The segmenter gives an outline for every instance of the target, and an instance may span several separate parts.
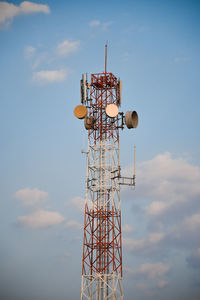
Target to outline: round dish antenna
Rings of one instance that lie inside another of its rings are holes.
[[[113,118],[117,116],[119,112],[119,110],[117,106],[118,105],[112,104],[108,104],[110,105],[107,105],[105,110],[108,117]]]
[[[83,105],[79,105],[75,107],[74,111],[74,115],[79,119],[84,119],[87,115],[87,108]]]
[[[125,114],[125,123],[128,129],[135,128],[137,128],[138,124],[138,115],[136,111],[127,111]]]

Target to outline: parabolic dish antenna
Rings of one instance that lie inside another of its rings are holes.
[[[119,110],[117,106],[118,105],[112,104],[108,104],[106,107],[106,113],[108,117],[113,118],[117,116],[119,112]]]
[[[138,115],[136,111],[127,111],[125,114],[125,123],[128,129],[135,128],[137,128],[138,124]]]
[[[87,108],[83,105],[79,105],[75,107],[74,111],[74,115],[79,119],[84,119],[86,117],[87,113]]]

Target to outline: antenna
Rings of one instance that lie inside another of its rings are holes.
[[[136,146],[134,146],[134,170],[133,174],[134,178],[134,182],[135,182],[136,170]]]
[[[106,42],[105,49],[105,74],[107,71],[107,44]]]

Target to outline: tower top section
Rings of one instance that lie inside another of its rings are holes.
[[[114,136],[114,131],[116,134],[118,140],[119,138],[119,129],[123,129],[125,124],[128,129],[136,128],[138,124],[138,116],[136,111],[129,111],[125,113],[119,111],[119,107],[121,106],[122,94],[122,81],[118,78],[112,73],[107,71],[107,43],[105,46],[105,68],[104,72],[100,73],[92,73],[89,81],[87,73],[82,75],[82,78],[80,82],[81,102],[82,105],[78,105],[74,110],[74,115],[79,119],[84,119],[84,125],[86,130],[89,130],[88,134],[91,136],[91,132],[97,139],[99,138],[102,140],[110,138]],[[109,132],[112,132],[110,136]]]

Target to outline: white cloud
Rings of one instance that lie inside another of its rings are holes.
[[[179,210],[187,205],[191,205],[200,195],[200,168],[191,164],[184,159],[180,157],[173,159],[170,153],[166,152],[166,153],[158,155],[151,160],[141,163],[137,171],[137,183],[135,197],[138,198],[145,198],[152,201],[147,210],[147,215],[155,217],[171,212],[175,207]]]
[[[48,56],[48,52],[44,52],[42,53],[36,57],[33,63],[32,68],[32,69],[36,69],[42,64],[40,63],[44,63],[48,64],[49,63],[48,58],[49,54]]]
[[[100,21],[98,20],[94,20],[90,22],[89,25],[89,26],[94,27],[96,27],[100,25]]]
[[[35,54],[36,48],[35,48],[31,46],[28,46],[26,47],[24,53],[25,51],[25,58],[30,58]]]
[[[168,243],[175,246],[179,246],[187,248],[192,248],[199,244],[200,242],[199,236],[200,226],[200,213],[196,214],[192,214],[194,215],[187,217],[181,222],[177,224],[168,230],[166,237],[166,243]]]
[[[153,215],[160,215],[164,213],[167,209],[171,207],[172,203],[173,202],[168,202],[168,203],[161,201],[153,201],[149,206],[147,210],[148,214]]]
[[[12,20],[15,16],[19,14],[19,7],[11,3],[5,2],[0,2],[0,24],[10,25],[9,24],[13,21]]]
[[[147,221],[146,228],[148,232],[144,233],[143,228],[135,227],[136,232],[138,231],[143,234],[140,238],[123,238],[123,244],[128,251],[132,252],[135,258],[146,259],[163,261],[163,259],[168,260],[167,265],[169,266],[171,260],[179,262],[185,257],[188,267],[191,267],[190,272],[197,273],[200,269],[200,239],[199,235],[200,229],[200,168],[192,164],[186,158],[180,157],[174,159],[170,153],[164,153],[142,163],[138,167],[136,181],[136,190],[134,196],[136,204],[140,203],[143,208],[143,217],[144,225]],[[148,285],[146,289],[141,287],[141,290],[161,293],[162,289],[168,288],[168,281],[161,277],[155,275],[149,271],[150,266],[143,264],[143,269],[141,266],[128,272],[141,281],[144,277],[145,282],[150,279],[154,280],[151,285]],[[129,191],[125,190],[126,196],[132,195]],[[175,263],[173,271],[174,275],[177,272]],[[164,275],[168,272],[166,268],[166,273]]]
[[[199,200],[200,194],[200,168],[191,164],[185,159],[181,158],[173,158],[169,152],[164,154],[159,155],[148,161],[141,163],[137,172],[137,180],[136,191],[134,197],[139,201],[145,204],[146,210],[144,210],[144,216],[148,223],[147,229],[154,231],[143,238],[138,239],[126,238],[123,239],[123,244],[129,251],[134,252],[134,255],[156,257],[165,257],[173,253],[174,249],[182,249],[185,251],[191,250],[195,248],[199,248],[200,214],[200,204]]]
[[[173,249],[190,249],[198,246],[200,241],[199,237],[200,225],[200,214],[196,214],[185,218],[181,222],[170,227],[165,232],[161,233],[151,233],[145,238],[135,240],[131,238],[123,238],[123,244],[127,250],[141,255],[159,255],[163,256]]]
[[[124,238],[123,241],[123,245],[130,251],[138,251],[140,252],[142,250],[148,251],[157,250],[158,247],[160,242],[164,239],[165,235],[164,233],[151,233],[147,238],[139,239],[140,240],[135,240],[131,238]]]
[[[43,228],[51,226],[62,223],[65,219],[60,213],[52,211],[39,210],[34,212],[26,216],[21,216],[18,218],[18,222],[20,225],[27,226],[33,228]]]
[[[26,188],[18,191],[14,194],[14,198],[22,201],[25,206],[30,206],[37,205],[41,203],[47,199],[48,193],[44,191],[40,190],[36,188],[31,190],[30,188]]]
[[[1,2],[0,3],[0,24],[3,25],[8,26],[12,21],[14,17],[21,15],[26,15],[36,13],[43,13],[47,14],[50,13],[50,9],[48,5],[41,4],[37,4],[32,2],[27,1],[21,2],[22,3],[18,6],[11,3],[9,3],[5,1]]]
[[[69,55],[69,54],[77,51],[80,45],[80,41],[76,41],[72,42],[68,40],[64,40],[63,42],[58,45],[56,49],[56,53],[60,56],[64,56],[65,57]]]
[[[160,262],[156,262],[158,263],[145,263],[141,265],[136,269],[127,269],[127,270],[130,275],[137,276],[144,276],[148,278],[149,279],[154,279],[159,278],[162,276],[166,275],[170,269],[170,266],[167,264]]]
[[[102,31],[107,31],[110,26],[115,22],[111,21],[110,21],[102,23],[98,20],[92,20],[89,24],[90,27],[97,27],[101,26]]]
[[[65,80],[67,75],[67,74],[66,70],[62,69],[60,70],[44,70],[36,72],[33,73],[33,75],[32,79],[36,82],[42,85],[55,82],[61,82]]]
[[[50,9],[49,9],[48,5],[41,4],[37,4],[32,2],[26,1],[25,1],[21,3],[19,7],[20,9],[20,13],[25,14],[38,13],[42,12],[43,13],[48,14],[50,13]]]

